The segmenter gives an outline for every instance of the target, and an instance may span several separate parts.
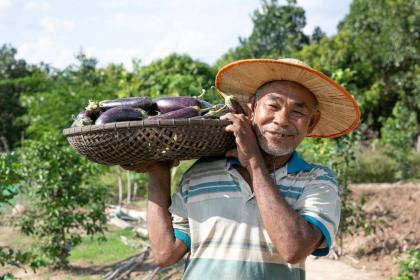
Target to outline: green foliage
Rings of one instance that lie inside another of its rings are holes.
[[[19,163],[15,154],[0,153],[0,204],[6,203],[12,199],[18,192],[19,187],[20,187],[19,183],[20,177],[17,171],[19,168]]]
[[[215,73],[215,70],[206,64],[198,61],[193,60],[189,55],[182,55],[172,54],[164,58],[157,60],[144,67],[139,68],[134,74],[140,82],[139,85],[139,94],[143,96],[157,97],[162,96],[189,96],[200,95],[203,88],[208,89],[213,85]],[[219,98],[216,96],[206,96],[205,99],[211,102]]]
[[[355,161],[350,171],[349,175],[351,183],[374,183],[395,182],[396,180],[394,172],[393,165],[389,157],[379,151],[374,153],[359,153],[357,156],[357,161]]]
[[[55,133],[70,126],[72,122],[72,118],[85,108],[89,100],[99,100],[117,98],[116,93],[118,89],[118,82],[116,76],[120,76],[123,71],[121,68],[109,66],[107,69],[95,70],[96,60],[92,58],[87,58],[83,54],[79,54],[78,59],[78,64],[69,66],[63,71],[52,74],[47,79],[51,79],[51,86],[34,94],[26,91],[21,97],[20,102],[26,110],[26,114],[20,118],[28,127],[26,131],[29,137],[33,139],[40,139],[45,132],[50,132]]]
[[[7,203],[19,192],[20,185],[19,182],[21,178],[19,172],[18,173],[20,166],[18,160],[15,154],[10,154],[0,153],[0,205]],[[11,248],[4,247],[0,247],[0,266],[12,265],[20,267],[24,265],[29,265],[34,270],[43,265],[42,260],[38,259],[37,255],[29,251],[15,250]],[[13,279],[13,275],[9,273],[0,276],[0,279]]]
[[[399,261],[399,265],[400,267],[398,277],[394,278],[391,279],[396,280],[412,280],[419,279],[420,277],[420,250],[419,249],[415,250],[412,250],[408,251],[408,256],[405,260],[399,257],[396,259]]]
[[[262,0],[260,9],[255,10],[252,16],[253,28],[251,35],[247,38],[239,38],[239,47],[228,50],[228,53],[221,57],[216,64],[219,67],[235,60],[249,58],[272,58],[277,59],[283,57],[289,57],[295,52],[301,49],[305,45],[309,43],[309,38],[303,32],[306,22],[304,9],[296,5],[296,0],[288,0],[286,5],[280,5],[277,0]]]
[[[81,233],[84,232],[89,235],[99,234],[103,235],[106,221],[105,208],[106,190],[101,186],[97,186],[96,179],[98,169],[97,165],[91,164],[75,153],[67,143],[63,143],[56,134],[45,133],[41,139],[26,141],[25,146],[20,152],[22,167],[22,177],[25,178],[24,188],[31,201],[28,211],[19,222],[23,233],[34,236],[38,239],[37,248],[47,260],[56,267],[65,267],[68,263],[68,257],[71,249],[81,243]]]
[[[25,113],[25,109],[19,104],[19,98],[23,92],[31,93],[45,87],[45,82],[46,78],[43,71],[34,66],[28,66],[24,60],[19,60],[15,58],[17,50],[11,46],[3,45],[0,49],[0,135],[0,151],[5,151],[7,152],[12,151],[20,139],[26,125],[20,121],[19,116]]]
[[[386,155],[392,160],[394,167],[394,171],[397,179],[404,179],[408,178],[410,168],[410,164],[408,155],[410,154],[413,139],[418,130],[417,117],[415,112],[410,112],[401,102],[397,102],[392,112],[392,116],[385,120],[384,124],[381,130],[381,138],[379,142],[383,148]]]
[[[71,251],[71,256],[69,257],[69,261],[74,264],[79,262],[88,261],[96,265],[102,265],[106,264],[127,258],[135,254],[138,249],[125,245],[121,240],[121,236],[128,237],[130,240],[134,238],[132,229],[122,229],[118,230],[111,230],[105,234],[106,240],[97,240],[87,236],[84,236],[81,243]]]

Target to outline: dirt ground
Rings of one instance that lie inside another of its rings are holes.
[[[368,214],[369,221],[378,222],[378,227],[376,233],[367,236],[361,231],[352,236],[347,236],[344,241],[344,250],[348,257],[343,259],[348,263],[357,268],[365,268],[378,271],[386,279],[398,275],[398,263],[395,258],[402,255],[408,249],[420,249],[420,184],[409,183],[405,184],[365,184],[352,186],[352,190],[356,200],[363,195],[368,199],[363,208]]]
[[[387,279],[398,274],[398,264],[395,257],[400,256],[408,249],[420,248],[420,184],[408,183],[406,184],[367,184],[351,186],[354,196],[357,200],[364,195],[367,201],[363,209],[367,212],[369,220],[378,223],[376,233],[365,236],[362,229],[352,236],[344,237],[344,255],[338,260],[334,260],[332,256],[321,258],[308,257],[306,268],[307,280],[313,280],[356,279],[360,280],[375,279],[379,280]],[[108,272],[117,268],[121,263],[116,263],[106,266],[93,266],[87,262],[74,265],[70,271],[60,271],[54,272],[40,271],[35,275],[31,273],[27,274],[15,270],[16,275],[24,279],[79,279],[89,276],[93,279],[99,279]],[[156,268],[150,255],[144,263],[135,269],[130,275],[130,279],[145,279],[152,274]],[[182,263],[177,266],[161,273],[152,279],[180,279],[183,268]]]

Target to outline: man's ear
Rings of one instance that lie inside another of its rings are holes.
[[[310,122],[308,128],[308,134],[312,133],[312,132],[320,120],[321,114],[322,113],[318,110],[315,112],[314,112],[310,120]]]
[[[252,119],[255,109],[256,98],[255,95],[253,95],[248,98],[247,106],[248,110],[248,117],[251,117]]]

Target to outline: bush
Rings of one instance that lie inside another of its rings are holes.
[[[349,171],[350,175],[349,175],[351,183],[391,183],[400,180],[397,169],[400,165],[396,165],[394,160],[393,160],[383,152],[380,151],[370,152],[359,154],[351,169]],[[407,167],[405,179],[412,180],[416,180],[420,179],[420,152],[414,152],[414,151],[405,155],[407,163]]]
[[[410,250],[408,253],[408,258],[405,259],[397,258],[398,262],[399,260],[400,270],[397,278],[391,278],[394,280],[409,280],[420,279],[420,249],[415,249],[417,250]]]
[[[62,137],[58,135],[45,133],[44,138],[38,141],[32,140],[26,141],[24,147],[20,152],[20,161],[22,165],[21,174],[25,191],[31,200],[31,204],[24,216],[18,221],[24,234],[33,236],[38,240],[36,247],[44,258],[56,267],[66,267],[68,263],[68,257],[71,249],[81,243],[81,233],[103,236],[106,221],[105,208],[105,201],[107,197],[107,190],[101,186],[97,184],[98,170],[97,166],[88,162],[74,152],[68,144],[61,141]]]
[[[410,168],[408,174],[409,178],[411,179],[415,179],[420,180],[420,152],[413,152],[409,158]]]
[[[392,111],[392,115],[384,121],[384,124],[381,130],[381,138],[379,139],[379,143],[383,149],[384,153],[390,158],[394,165],[395,177],[398,179],[406,179],[409,177],[410,163],[408,157],[412,149],[412,141],[418,130],[417,117],[416,113],[411,111],[405,106],[401,102],[397,102]]]
[[[375,183],[394,182],[398,179],[395,178],[394,166],[389,157],[379,151],[374,153],[366,153],[358,155],[353,167],[350,170],[350,181],[353,183]]]

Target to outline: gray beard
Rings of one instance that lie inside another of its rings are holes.
[[[253,121],[252,125],[253,125],[254,132],[256,133],[258,143],[261,149],[267,154],[278,157],[280,156],[284,156],[290,154],[294,151],[295,147],[291,144],[287,146],[275,145],[270,145],[267,140],[262,134],[255,122]]]

